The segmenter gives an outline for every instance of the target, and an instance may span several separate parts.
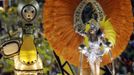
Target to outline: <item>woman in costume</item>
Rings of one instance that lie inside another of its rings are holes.
[[[86,22],[90,20],[92,18],[95,19],[96,19],[95,14],[99,15],[98,16],[96,21],[99,22],[106,16],[109,20],[104,22],[110,22],[116,34],[116,36],[109,33],[110,31],[109,29],[105,30],[106,29],[105,26],[103,31],[105,35],[106,40],[107,39],[111,39],[109,41],[114,47],[111,48],[112,57],[113,59],[120,55],[124,50],[126,46],[128,43],[128,41],[132,32],[132,26],[131,17],[133,16],[132,13],[131,4],[130,0],[122,0],[124,1],[117,0],[113,1],[109,0],[68,0],[46,0],[44,11],[44,25],[45,31],[44,33],[50,44],[54,49],[57,54],[62,57],[66,60],[78,67],[80,67],[79,64],[80,63],[78,59],[80,59],[80,54],[78,49],[79,45],[83,42],[84,38],[80,34],[84,32],[85,25],[86,24],[81,22],[84,18],[82,20],[81,14],[82,16],[83,9],[87,6],[92,7],[89,10],[95,9],[93,10],[97,12],[88,12],[95,15],[89,16],[88,16],[90,19],[85,20],[84,22]],[[87,61],[86,56],[84,56],[83,63],[82,62],[83,75],[88,75],[91,73],[88,73],[90,69],[89,70],[90,67]],[[109,63],[112,62],[111,59],[108,54],[106,54],[102,57],[102,61],[101,66]],[[76,22],[77,20],[77,24],[76,26]],[[93,7],[89,6],[92,5]],[[78,9],[76,9],[77,7],[78,6]],[[81,7],[79,7],[80,4]],[[78,12],[75,11],[79,10],[78,11]],[[73,15],[77,14],[76,15],[76,16]],[[116,44],[115,42],[116,39]],[[75,18],[75,22],[74,20]]]

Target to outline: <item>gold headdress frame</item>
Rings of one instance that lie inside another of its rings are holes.
[[[105,17],[104,12],[101,7],[99,3],[95,0],[82,0],[81,2],[76,9],[74,15],[74,27],[75,31],[81,35],[81,33],[82,35],[85,29],[85,24],[83,22],[81,16],[82,18],[82,13],[84,9],[87,5],[87,4],[91,3],[93,7],[93,8],[97,14],[98,18],[97,17],[97,22],[98,22]]]

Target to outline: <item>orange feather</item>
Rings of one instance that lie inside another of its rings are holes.
[[[60,56],[63,56],[65,60],[69,61],[70,63],[76,65],[74,66],[79,66],[79,52],[78,47],[83,40],[83,38],[75,32],[73,26],[74,12],[76,8],[80,2],[80,0],[45,0],[46,2],[44,6],[44,10],[43,14],[44,20],[44,27],[45,31],[44,33],[50,44],[54,49],[56,53]],[[125,49],[128,43],[133,28],[132,24],[132,9],[130,0],[121,0],[123,1],[117,0],[98,0],[98,1],[102,7],[107,17],[110,18],[110,22],[112,23],[114,29],[117,34],[116,43],[115,47],[112,49],[113,57],[115,58],[121,54]],[[105,55],[102,63],[103,65],[107,64],[111,62],[109,56],[107,55]],[[83,66],[85,68],[89,67],[88,63],[87,63],[86,59],[84,59]]]

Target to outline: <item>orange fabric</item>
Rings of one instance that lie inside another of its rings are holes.
[[[46,0],[46,2],[44,6],[44,11],[43,15],[44,19],[44,27],[45,31],[44,33],[50,44],[54,49],[57,54],[64,57],[64,59],[77,66],[79,66],[79,52],[78,47],[81,42],[82,42],[83,38],[76,33],[75,32],[73,26],[74,12],[77,6],[80,2],[80,0]],[[108,18],[110,18],[110,22],[112,23],[115,30],[117,34],[117,39],[115,47],[112,50],[114,57],[115,58],[121,54],[124,49],[125,49],[132,31],[132,22],[130,18],[131,16],[132,18],[132,10],[130,0],[121,0],[123,1],[117,0],[98,0],[99,2],[102,6]],[[105,55],[103,59],[103,65],[106,64],[110,63],[110,60],[108,55]],[[88,67],[88,64],[85,58],[83,62],[83,67],[86,68]]]

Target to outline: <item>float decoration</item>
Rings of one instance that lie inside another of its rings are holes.
[[[46,2],[44,6],[44,27],[45,31],[44,33],[50,44],[54,49],[56,53],[60,56],[63,56],[64,58],[65,59],[76,66],[79,66],[79,61],[81,60],[78,60],[80,55],[78,48],[81,43],[82,43],[83,39],[83,37],[74,31],[74,14],[77,7],[81,1],[79,0],[46,0]],[[129,39],[132,32],[132,27],[131,17],[133,16],[132,13],[132,9],[130,0],[126,0],[122,1],[118,0],[114,1],[106,0],[97,0],[98,2],[102,7],[107,18],[108,18],[112,25],[116,33],[116,43],[114,47],[114,48],[111,49],[113,56],[113,58],[115,58],[121,54],[124,50],[125,49]],[[104,65],[107,64],[111,62],[111,60],[108,54],[105,54],[102,60],[102,64],[100,65]],[[83,64],[83,68],[88,68],[89,66],[86,59],[84,58]]]

